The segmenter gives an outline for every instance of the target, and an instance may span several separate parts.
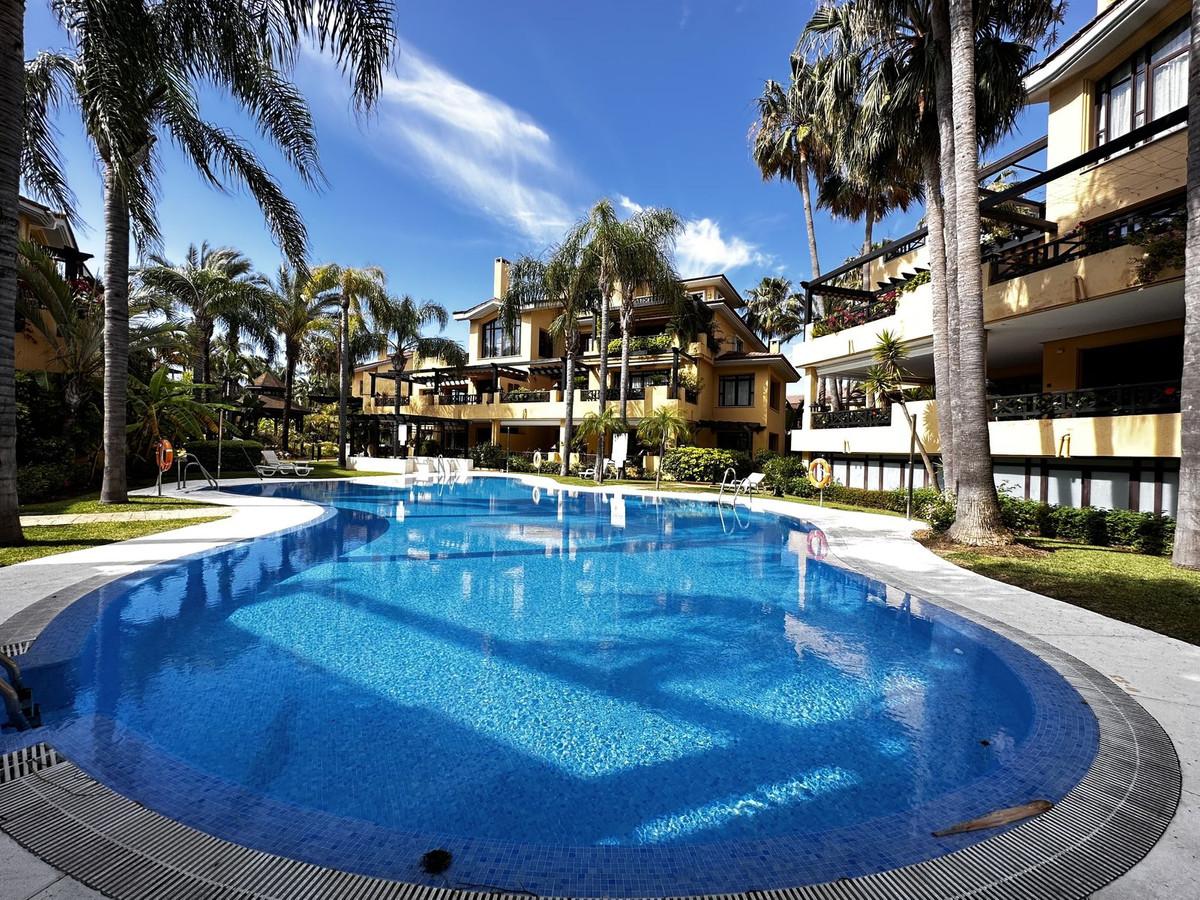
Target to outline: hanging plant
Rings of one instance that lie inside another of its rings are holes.
[[[1137,284],[1145,284],[1155,281],[1162,272],[1183,268],[1185,259],[1187,215],[1184,210],[1166,218],[1147,224],[1144,228],[1129,235],[1128,242],[1143,249],[1143,255],[1133,260]]]

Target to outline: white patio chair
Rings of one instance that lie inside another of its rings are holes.
[[[255,467],[259,474],[265,477],[269,477],[277,475],[293,475],[303,477],[308,476],[313,471],[313,467],[304,463],[281,460],[273,450],[265,449],[262,452],[264,463]]]

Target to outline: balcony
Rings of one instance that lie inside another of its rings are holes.
[[[552,398],[552,392],[548,390],[544,390],[538,391],[519,388],[501,393],[499,397],[499,402],[504,403],[543,403],[550,402]]]
[[[812,409],[810,417],[811,427],[815,429],[832,428],[851,428],[888,426],[891,422],[891,408],[859,408],[857,409],[833,410]]]
[[[1046,393],[988,397],[989,418],[995,421],[1096,417],[1177,413],[1180,409],[1180,383],[1176,381],[1106,387]]]

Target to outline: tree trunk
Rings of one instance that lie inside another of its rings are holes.
[[[957,381],[961,429],[956,428],[958,490],[955,520],[948,533],[953,541],[978,547],[1005,543],[1009,536],[1003,526],[994,482],[986,401],[986,341],[981,280],[979,199],[975,96],[975,32],[972,0],[951,0],[951,45],[956,182],[957,270],[959,322],[959,377]]]
[[[800,179],[799,187],[801,192],[812,276],[813,280],[820,276],[820,265],[813,216],[807,162],[801,162],[799,173]]]
[[[932,31],[937,48],[939,66],[935,83],[935,110],[938,125],[944,250],[947,298],[946,317],[946,388],[938,398],[940,418],[944,417],[950,438],[949,455],[943,451],[944,488],[952,493],[957,491],[958,475],[958,446],[957,439],[960,406],[957,395],[959,371],[957,252],[957,207],[952,74],[950,60],[950,30],[947,0],[936,0],[932,5]]]
[[[597,322],[597,330],[599,337],[600,352],[599,373],[600,390],[599,395],[599,411],[603,414],[607,405],[608,383],[608,355],[610,298],[606,293],[601,296],[601,313]],[[595,471],[595,480],[597,484],[602,483],[603,477],[603,465],[607,450],[606,434],[602,431],[598,436],[597,443],[597,465]]]
[[[945,489],[949,489],[952,484],[949,477],[953,467],[953,389],[950,374],[950,362],[948,305],[950,293],[947,277],[944,207],[941,191],[940,160],[936,151],[931,148],[924,156],[923,163],[926,181],[927,253],[931,272],[930,287],[934,349],[934,374],[938,419],[938,433],[942,462]]]
[[[629,374],[630,330],[632,326],[633,313],[632,296],[626,300],[623,295],[620,319],[622,338],[622,344],[620,368],[620,414],[623,421],[627,420],[627,411],[629,388]]]
[[[347,426],[348,400],[350,388],[349,299],[343,299],[341,305],[341,315],[339,363],[338,444],[338,465],[342,468],[347,467]]]
[[[291,410],[294,391],[294,374],[297,362],[297,349],[289,343],[285,351],[284,407],[283,405],[282,420],[281,449],[284,454],[288,454],[291,419]]]
[[[565,411],[561,455],[560,475],[566,477],[569,473],[573,424],[574,402],[575,389],[574,385],[575,375],[575,354],[572,348],[574,341],[574,334],[567,334],[566,371],[566,382],[564,389]]]
[[[128,307],[130,219],[123,188],[109,168],[104,173],[105,255],[105,290],[103,420],[104,469],[100,500],[104,503],[127,503],[126,446],[127,442],[126,419],[128,372],[129,313]]]
[[[1191,25],[1192,52],[1189,59],[1188,172],[1187,208],[1188,212],[1184,281],[1185,313],[1184,357],[1181,398],[1181,455],[1177,517],[1172,562],[1179,566],[1200,569],[1200,53],[1195,48],[1200,45],[1200,9],[1194,1]]]
[[[660,442],[660,452],[656,466],[656,473],[655,486],[656,490],[660,489],[662,465],[665,456],[666,434],[665,428],[663,436]]]
[[[210,319],[205,318],[200,320],[200,362],[201,368],[199,380],[201,384],[212,385],[212,342],[214,326]],[[210,389],[206,386],[200,393],[200,398],[204,401],[210,400]]]
[[[864,255],[871,252],[873,241],[873,229],[875,217],[873,208],[868,207],[865,217],[865,232],[864,243],[862,251]],[[861,271],[862,290],[871,292],[871,261],[863,263]]]
[[[23,543],[23,534],[19,523],[16,456],[15,338],[11,325],[16,319],[17,291],[17,244],[21,141],[21,124],[24,116],[24,87],[23,0],[0,0],[0,172],[0,325],[0,411],[0,545],[12,546]]]
[[[937,485],[937,473],[920,435],[915,429],[912,416],[902,395],[896,398],[897,404],[901,409],[911,434],[915,435],[915,441],[921,458],[931,484]]]

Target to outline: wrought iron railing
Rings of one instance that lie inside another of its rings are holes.
[[[889,426],[891,422],[891,409],[869,407],[840,410],[823,410],[815,407],[811,412],[811,427],[815,429],[828,428],[871,427]]]
[[[900,245],[891,249],[884,253],[883,258],[884,262],[888,262],[910,253],[924,246],[926,242],[926,236],[922,234]]]
[[[551,391],[535,391],[520,389],[503,392],[500,396],[500,401],[506,403],[536,403],[549,402],[551,398]]]
[[[1055,392],[988,397],[989,417],[995,421],[1151,414],[1178,412],[1180,408],[1180,382],[1174,381],[1104,387]]]
[[[1185,211],[1185,199],[1183,195],[1176,195],[1151,205],[1080,227],[1054,241],[1025,243],[996,253],[991,260],[991,284],[1025,275],[1130,243],[1132,236],[1149,228],[1168,226]]]
[[[486,402],[485,397],[479,394],[471,394],[463,392],[457,392],[444,395],[440,395],[434,394],[434,402],[443,405],[478,405]]]
[[[602,392],[598,389],[588,389],[580,391],[580,400],[583,402],[598,402]],[[628,399],[635,400],[643,400],[645,396],[645,390],[644,389],[630,389],[628,395]],[[620,390],[617,388],[610,388],[607,392],[606,399],[609,401],[620,401]]]

